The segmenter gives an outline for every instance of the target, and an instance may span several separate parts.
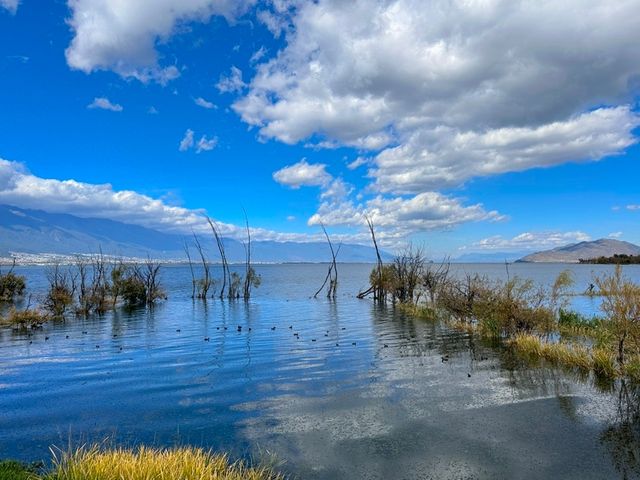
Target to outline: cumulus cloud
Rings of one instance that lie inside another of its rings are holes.
[[[230,75],[222,75],[219,81],[216,85],[217,89],[222,93],[241,92],[246,85],[242,78],[242,71],[238,68],[232,65]]]
[[[93,184],[70,180],[47,179],[32,175],[22,163],[0,159],[0,204],[14,205],[23,208],[41,209],[53,213],[67,213],[82,217],[104,218],[147,227],[167,232],[189,234],[193,231],[204,233],[210,232],[209,226],[203,216],[206,211],[199,209],[188,209],[183,207],[170,205],[160,199],[156,199],[130,190],[116,190],[109,184]],[[297,233],[278,232],[260,228],[251,228],[252,237],[257,240],[290,241],[323,241],[323,236]],[[246,233],[245,227],[216,221],[223,235],[244,240]],[[341,236],[345,240],[355,240],[355,237]]]
[[[506,220],[505,216],[494,210],[488,212],[482,204],[464,205],[463,200],[431,191],[411,196],[388,197],[380,195],[365,201],[360,193],[354,197],[355,188],[341,178],[335,178],[327,172],[325,164],[310,164],[304,159],[297,163],[284,167],[273,174],[274,180],[295,190],[303,186],[320,186],[319,203],[318,211],[308,219],[308,225],[344,226],[354,228],[361,233],[355,234],[360,242],[366,237],[365,220],[366,216],[375,223],[378,237],[383,245],[396,246],[398,242],[415,233],[424,231],[449,229],[467,222]]]
[[[552,232],[524,232],[512,238],[505,238],[499,235],[483,239],[471,245],[467,250],[486,251],[513,251],[536,250],[549,249],[564,246],[568,244],[586,241],[590,241],[591,237],[587,234],[581,231],[559,232],[556,231]]]
[[[330,0],[297,4],[293,14],[287,4],[280,10],[289,12],[289,18],[272,8],[262,20],[276,31],[286,31],[286,45],[273,59],[259,65],[246,93],[233,106],[245,122],[258,128],[261,136],[289,143],[308,142],[319,147],[345,145],[378,151],[369,173],[380,192],[413,193],[462,183],[471,177],[556,165],[570,161],[596,160],[619,153],[637,140],[631,131],[640,125],[639,116],[629,108],[640,84],[640,50],[634,47],[640,39],[640,0],[613,2],[575,0],[538,2],[438,0],[426,3],[420,0]]]
[[[110,0],[68,0],[72,15],[69,22],[74,34],[73,40],[65,52],[68,66],[89,73],[98,70],[111,70],[125,78],[135,78],[143,82],[154,81],[165,84],[179,76],[179,69],[174,65],[162,65],[156,47],[158,43],[166,42],[180,26],[194,21],[207,22],[213,16],[222,16],[231,21],[242,15],[256,0],[140,0],[132,1]],[[10,4],[12,0],[1,0]]]
[[[322,194],[322,201],[317,213],[308,220],[309,225],[364,226],[366,216],[376,225],[376,234],[381,239],[383,244],[392,244],[417,232],[449,229],[464,223],[483,221],[500,221],[507,218],[496,211],[487,211],[482,204],[465,205],[461,199],[447,196],[437,192],[424,192],[412,197],[406,198],[399,197],[389,198],[378,196],[363,203],[356,203],[348,198],[348,193],[336,194]],[[334,190],[348,192],[343,185],[332,185]]]
[[[217,107],[215,104],[201,97],[199,97],[193,100],[196,105],[206,109],[216,109]]]
[[[620,238],[623,236],[623,232],[619,231],[615,232],[613,232],[608,235],[609,238],[619,239]]]
[[[635,211],[640,210],[640,205],[632,204],[626,206],[626,209],[630,211]]]
[[[202,211],[190,210],[180,207],[167,205],[161,201],[132,191],[117,191],[109,184],[92,184],[69,180],[44,179],[31,174],[23,164],[0,159],[0,203],[14,205],[26,208],[42,209],[53,213],[72,213],[80,216],[106,218],[165,230],[180,230],[185,231],[191,228],[203,228]]]
[[[295,164],[287,166],[273,173],[273,179],[280,184],[285,185],[293,189],[297,189],[303,186],[321,186],[326,184],[332,179],[331,175],[327,172],[325,164],[310,164],[303,158],[301,161]]]
[[[591,161],[622,152],[637,141],[630,131],[640,125],[640,118],[625,107],[605,108],[582,114],[570,119],[533,128],[525,127],[508,127],[480,132],[469,131],[461,132],[447,127],[413,132],[402,145],[382,151],[375,160],[375,167],[368,172],[375,180],[375,187],[382,191],[409,193],[418,192],[426,188],[440,188],[446,186],[454,186],[470,178],[525,170],[537,167],[549,167],[569,161]]]
[[[0,7],[1,7],[7,10],[12,14],[16,14],[20,1],[21,0],[0,0]]]
[[[119,112],[123,111],[123,107],[119,104],[115,104],[111,102],[108,98],[102,97],[95,97],[93,102],[88,105],[87,104],[87,108],[92,109],[100,109],[112,111]]]

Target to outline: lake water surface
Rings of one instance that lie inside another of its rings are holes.
[[[194,301],[190,298],[190,273],[185,266],[167,266],[161,276],[170,299],[151,310],[119,311],[99,317],[53,322],[33,332],[0,328],[0,458],[11,457],[27,461],[47,458],[49,446],[110,438],[120,444],[193,445],[228,451],[233,457],[277,461],[280,469],[296,478],[342,479],[555,478],[577,479],[634,478],[640,471],[636,427],[620,414],[619,392],[597,389],[592,381],[555,369],[525,366],[507,352],[445,327],[410,318],[354,296],[367,285],[371,265],[340,265],[337,301],[309,298],[324,280],[327,265],[266,265],[256,267],[263,280],[250,302]],[[566,265],[510,264],[509,273],[549,284]],[[595,274],[611,271],[611,266],[574,265],[575,292],[584,292]],[[505,265],[451,265],[454,274],[476,273],[505,278]],[[45,291],[45,274],[41,267],[23,267],[35,299]],[[587,314],[598,313],[597,300],[578,295],[571,300],[575,308]],[[625,267],[626,274],[640,283],[640,267]]]

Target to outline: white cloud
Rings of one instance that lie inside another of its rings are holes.
[[[232,65],[230,75],[222,75],[219,81],[216,85],[217,89],[222,93],[226,93],[239,92],[243,90],[246,86],[245,82],[242,79],[242,71],[238,68]]]
[[[0,203],[14,205],[26,208],[42,209],[50,212],[69,213],[86,217],[90,216],[117,220],[163,230],[187,230],[192,227],[203,227],[202,211],[193,210],[167,205],[161,201],[132,191],[116,191],[110,184],[92,184],[69,180],[44,179],[33,175],[20,163],[0,159]]]
[[[201,97],[197,97],[199,98],[194,99],[194,103],[197,105],[206,109],[216,109],[217,107],[215,104]]]
[[[214,149],[217,145],[218,141],[218,137],[207,138],[204,134],[198,141],[196,145],[195,144],[196,149],[196,153],[200,153],[206,151],[210,151]]]
[[[190,129],[187,129],[183,138],[180,142],[179,147],[179,151],[186,151],[193,147],[195,142],[194,141],[194,131]]]
[[[197,154],[201,153],[205,151],[211,151],[217,146],[218,142],[218,138],[214,136],[210,138],[203,134],[197,142],[195,140],[195,133],[192,129],[187,129],[184,136],[179,145],[179,151],[184,152],[194,148]]]
[[[147,111],[148,114],[155,115],[159,114],[159,113],[158,109],[154,106],[150,106]]]
[[[564,246],[569,244],[592,240],[589,235],[581,231],[559,232],[553,232],[524,232],[512,238],[505,238],[499,235],[483,239],[471,245],[467,250],[484,251],[515,251],[536,250],[549,249]]]
[[[368,158],[362,157],[358,157],[353,161],[348,164],[347,167],[350,170],[354,170],[360,167],[361,166],[369,164],[370,160]]]
[[[332,179],[331,175],[327,173],[325,164],[311,164],[307,163],[306,159],[302,159],[301,161],[295,164],[287,166],[273,173],[273,178],[276,182],[294,189],[298,189],[302,186],[321,186],[326,184]]]
[[[623,232],[619,231],[617,232],[613,232],[608,235],[609,238],[619,239],[620,238],[623,236]]]
[[[273,178],[279,183],[295,189],[305,186],[320,186],[320,204],[316,213],[308,219],[308,225],[344,226],[356,229],[357,233],[352,238],[362,241],[366,241],[365,217],[370,218],[376,226],[377,235],[384,246],[396,246],[410,235],[425,231],[449,229],[464,223],[482,221],[501,221],[507,218],[496,211],[487,211],[482,204],[464,205],[463,200],[444,195],[437,192],[425,192],[409,197],[387,197],[379,195],[364,202],[361,194],[355,195],[355,202],[352,198],[355,188],[340,178],[333,178],[326,170],[326,164],[310,164],[304,159],[297,163],[285,167],[273,173]]]
[[[356,204],[348,198],[348,193],[341,195],[322,195],[323,199],[317,213],[308,220],[309,225],[357,226],[362,227],[365,222],[365,216],[371,219],[376,227],[376,235],[381,239],[383,244],[392,244],[418,232],[449,229],[464,223],[483,221],[501,221],[507,218],[496,211],[487,211],[482,204],[464,205],[461,199],[447,196],[437,192],[424,192],[409,198],[387,198],[378,196],[363,203]],[[339,186],[333,190],[341,189],[345,187]]]
[[[296,217],[292,215],[288,215],[286,218],[287,221],[291,222],[296,220]]]
[[[640,124],[640,119],[626,107],[600,109],[563,121],[532,128],[526,127],[508,127],[478,133],[473,131],[462,132],[441,126],[433,131],[414,131],[402,145],[382,151],[375,160],[375,167],[368,172],[375,180],[375,187],[381,191],[413,193],[429,188],[438,188],[457,185],[470,178],[525,170],[537,167],[549,167],[569,161],[592,161],[621,152],[637,141],[630,132]]]
[[[640,79],[640,49],[634,48],[640,39],[640,0],[617,2],[583,0],[516,2],[509,0],[472,1],[460,0],[352,0],[297,3],[293,13],[289,2],[280,9],[272,8],[261,19],[275,31],[286,31],[286,46],[273,58],[259,66],[246,94],[233,105],[246,123],[258,127],[261,136],[291,143],[303,142],[320,147],[348,145],[380,152],[369,172],[380,192],[415,193],[459,184],[472,177],[557,165],[568,161],[594,161],[622,151],[637,140],[631,132],[640,125],[639,117],[629,107]]]
[[[205,211],[201,209],[189,209],[178,206],[168,205],[165,201],[127,190],[116,190],[109,184],[93,184],[70,180],[47,179],[32,175],[22,163],[0,159],[0,203],[25,208],[39,209],[54,213],[66,213],[87,218],[105,218],[168,232],[189,234],[193,231],[205,233],[211,232],[203,216]],[[260,228],[251,228],[252,237],[258,240],[291,241],[323,241],[321,234],[311,235],[296,233],[277,232]],[[223,235],[243,240],[246,234],[245,225],[239,226],[216,221]],[[346,240],[355,238],[343,236]]]
[[[72,15],[69,22],[75,36],[66,52],[67,63],[73,68],[88,73],[98,70],[111,70],[125,78],[135,78],[143,82],[154,81],[164,84],[180,75],[176,65],[162,65],[156,47],[158,43],[166,42],[183,25],[193,22],[207,22],[213,16],[224,16],[228,21],[232,21],[247,10],[256,0],[139,0],[133,1],[111,0],[68,0]]]
[[[12,14],[16,14],[20,1],[21,0],[0,0],[0,7],[2,7],[9,11]]]
[[[123,111],[123,107],[121,105],[112,103],[110,100],[104,97],[96,97],[91,104],[87,105],[87,108],[92,109],[100,109],[112,111],[119,112]]]
[[[630,211],[635,211],[640,210],[640,205],[632,204],[626,206],[626,209]]]

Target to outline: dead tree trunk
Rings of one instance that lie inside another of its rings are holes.
[[[246,257],[245,274],[243,294],[244,299],[246,300],[250,299],[252,282],[253,270],[251,266],[251,235],[247,215],[245,210],[243,209],[244,214],[245,218],[247,237],[247,243],[245,246],[245,255]]]
[[[317,298],[318,294],[322,291],[326,284],[329,283],[329,287],[327,290],[327,298],[335,298],[337,293],[338,272],[337,267],[336,258],[341,246],[341,243],[335,251],[333,245],[323,224],[321,224],[321,227],[329,245],[332,257],[332,261],[329,267],[327,275],[322,285],[314,295],[314,298]]]
[[[206,218],[212,230],[221,259],[223,272],[223,284],[219,295],[220,299],[224,298],[225,291],[227,284],[228,279],[230,287],[231,285],[231,276],[227,261],[223,242],[218,230],[214,222],[207,216]],[[229,294],[233,294],[231,287],[229,290]]]
[[[193,265],[192,259],[191,259],[189,247],[187,242],[185,238],[184,245],[184,250],[188,260],[192,281],[192,294],[191,298],[195,300],[196,294],[196,280]]]
[[[374,301],[384,302],[386,296],[383,283],[383,264],[378,246],[373,223],[368,216],[364,215],[369,229],[376,254],[377,262],[375,280],[374,282],[372,279],[370,287],[366,291],[360,292],[356,297],[362,299],[373,293]]]
[[[194,232],[194,242],[202,263],[204,272],[203,273],[204,277],[198,293],[198,297],[205,300],[208,296],[208,292],[211,286],[212,282],[210,271],[210,267],[207,261],[202,247],[197,236],[196,236]]]

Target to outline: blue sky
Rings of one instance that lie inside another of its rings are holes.
[[[433,2],[359,0],[354,2],[285,0],[143,0],[127,2],[112,0],[0,0],[0,202],[88,216],[102,216],[170,231],[201,229],[203,210],[220,222],[228,235],[239,234],[245,207],[258,238],[302,240],[317,238],[320,223],[346,241],[367,243],[363,214],[373,219],[385,244],[392,248],[409,241],[423,243],[433,255],[532,250],[607,236],[640,243],[638,104],[640,88],[640,2],[568,1],[559,6],[551,2]]]

